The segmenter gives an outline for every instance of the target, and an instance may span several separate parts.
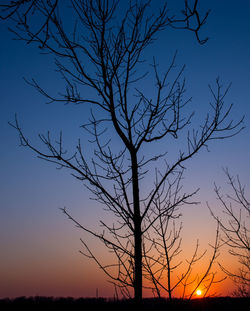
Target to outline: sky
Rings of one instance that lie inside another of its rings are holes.
[[[62,105],[57,104],[45,105],[46,100],[24,81],[24,77],[28,79],[36,78],[46,89],[57,92],[62,86],[62,82],[55,73],[52,58],[39,54],[37,48],[15,40],[7,28],[10,24],[1,21],[0,28],[2,46],[0,52],[1,94],[0,117],[0,137],[1,141],[0,168],[1,173],[0,186],[0,297],[10,297],[39,295],[54,296],[95,296],[98,288],[98,294],[102,296],[113,296],[113,288],[107,281],[106,277],[94,264],[79,253],[81,247],[80,238],[85,235],[67,219],[59,209],[65,207],[78,219],[95,229],[99,219],[105,217],[101,207],[89,199],[90,195],[84,187],[66,171],[58,170],[53,166],[40,160],[29,150],[20,147],[17,133],[9,124],[17,114],[22,128],[32,141],[38,143],[37,135],[48,130],[56,134],[63,130],[66,145],[70,147],[76,145],[78,137],[84,138],[80,126],[86,117],[86,112],[84,106]],[[226,98],[229,104],[233,103],[232,118],[238,120],[244,115],[245,129],[238,135],[228,140],[211,142],[208,153],[205,149],[188,162],[185,174],[184,184],[186,191],[201,188],[197,197],[200,204],[183,210],[183,253],[186,254],[195,247],[195,242],[198,237],[203,250],[213,241],[215,234],[215,224],[208,211],[206,202],[214,208],[218,208],[213,189],[214,182],[227,190],[226,180],[222,168],[228,167],[233,175],[239,174],[243,184],[249,189],[250,123],[250,6],[249,0],[216,0],[208,1],[200,0],[200,10],[212,9],[207,22],[200,35],[209,38],[208,42],[202,46],[197,43],[193,34],[183,30],[168,29],[161,33],[154,45],[145,54],[150,63],[154,55],[164,71],[177,49],[177,66],[186,65],[185,73],[187,93],[193,97],[192,104],[196,112],[196,120],[204,120],[211,98],[208,85],[215,85],[215,80],[218,76],[225,87],[232,82],[232,86]],[[232,288],[231,283],[227,281],[218,285],[217,294],[227,295]],[[231,267],[238,265],[223,253],[221,260]],[[98,246],[97,251],[104,259],[109,260],[103,249]],[[153,10],[164,1],[154,1]],[[169,1],[174,11],[177,2]],[[145,89],[149,89],[152,85],[148,79]],[[97,246],[93,240],[87,237],[93,247]]]

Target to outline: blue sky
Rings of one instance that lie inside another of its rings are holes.
[[[16,112],[24,131],[33,141],[38,142],[37,134],[49,130],[57,134],[62,128],[66,145],[70,147],[76,145],[78,137],[84,137],[80,127],[87,114],[83,106],[61,105],[57,104],[45,105],[46,100],[26,83],[23,78],[36,78],[41,85],[55,93],[64,86],[54,71],[53,59],[39,54],[36,48],[27,46],[22,42],[12,40],[13,35],[8,32],[7,25],[1,22],[0,26],[2,46],[0,52],[1,88],[0,125],[1,152],[0,167],[1,172],[0,187],[0,247],[3,251],[0,256],[0,296],[11,296],[40,294],[53,295],[80,295],[84,289],[87,296],[95,293],[96,283],[89,280],[87,264],[77,252],[80,247],[79,238],[82,234],[60,213],[59,208],[66,206],[72,213],[94,228],[99,216],[103,217],[99,207],[89,199],[89,195],[86,189],[66,171],[57,170],[51,165],[36,158],[29,149],[20,148],[17,133],[8,125],[8,121],[13,121]],[[208,8],[212,10],[207,22],[200,34],[210,40],[202,47],[196,41],[193,34],[182,30],[177,31],[170,29],[162,32],[155,46],[150,47],[147,53],[150,63],[154,55],[163,68],[167,65],[177,49],[177,66],[186,65],[185,75],[187,82],[187,93],[193,97],[192,107],[196,112],[196,124],[201,123],[209,107],[210,96],[208,84],[213,85],[218,75],[225,86],[232,82],[232,86],[226,100],[229,104],[234,103],[231,117],[237,120],[245,114],[245,130],[238,135],[229,140],[214,142],[210,145],[210,152],[203,151],[188,163],[184,185],[190,190],[201,187],[198,199],[201,203],[200,207],[195,209],[195,215],[188,212],[184,223],[192,239],[197,235],[201,236],[202,241],[206,241],[207,233],[203,237],[200,232],[208,215],[205,205],[206,201],[215,202],[213,192],[213,181],[223,185],[225,181],[221,167],[229,167],[233,175],[238,173],[249,189],[250,130],[250,2],[246,0],[235,1],[231,0],[207,1],[200,0],[201,10]],[[54,284],[52,280],[60,275],[60,271],[66,271],[70,284],[51,287],[47,283]],[[50,271],[46,279],[46,274],[41,278],[37,271]],[[27,284],[21,287],[26,269]],[[198,231],[190,231],[193,221]],[[175,7],[176,2],[170,0],[170,7]],[[154,1],[155,6],[164,1]],[[145,88],[151,88],[149,80]],[[102,292],[108,292],[104,284]]]

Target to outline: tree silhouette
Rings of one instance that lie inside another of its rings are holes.
[[[229,185],[232,191],[232,195],[230,194],[223,195],[220,187],[215,184],[215,192],[223,213],[223,217],[220,217],[215,214],[211,207],[209,207],[211,214],[218,222],[222,232],[221,239],[224,245],[228,246],[229,250],[229,254],[238,260],[240,267],[238,271],[233,271],[233,269],[226,268],[224,265],[220,265],[222,271],[232,279],[236,285],[235,295],[249,297],[250,293],[250,250],[249,227],[250,207],[250,203],[246,196],[244,188],[238,176],[236,178],[231,175],[228,169],[224,170]]]
[[[176,54],[164,74],[160,76],[158,64],[154,58],[152,65],[152,85],[153,97],[149,97],[143,90],[142,83],[147,74],[143,60],[144,52],[154,41],[159,33],[168,27],[191,30],[201,45],[208,39],[200,39],[199,30],[206,22],[209,12],[201,18],[197,8],[198,0],[191,4],[186,0],[180,17],[170,15],[166,4],[153,15],[151,11],[151,1],[130,1],[125,10],[118,1],[98,0],[70,0],[71,7],[67,7],[64,1],[38,1],[13,1],[9,4],[1,5],[1,19],[12,19],[16,27],[11,29],[20,40],[37,44],[41,51],[54,55],[56,69],[65,81],[65,90],[57,96],[50,94],[34,80],[28,82],[51,102],[57,102],[87,105],[92,106],[88,123],[81,126],[93,137],[92,142],[95,146],[93,158],[87,160],[84,148],[80,139],[73,154],[68,154],[64,147],[62,133],[57,140],[52,139],[51,134],[39,135],[42,144],[47,147],[46,151],[29,141],[16,118],[12,125],[19,133],[21,145],[33,150],[40,158],[72,171],[72,175],[86,185],[97,201],[103,204],[116,220],[116,224],[108,224],[101,221],[102,231],[96,232],[81,224],[66,209],[62,210],[77,226],[98,239],[115,255],[116,263],[104,266],[88,245],[82,240],[85,255],[93,259],[111,279],[124,295],[129,295],[129,287],[133,287],[135,300],[142,300],[143,276],[146,258],[142,247],[148,232],[171,210],[172,206],[165,206],[157,216],[151,213],[160,196],[164,198],[165,192],[182,170],[186,162],[196,154],[212,140],[228,138],[238,133],[242,128],[242,120],[234,123],[229,117],[232,105],[228,106],[223,102],[229,88],[223,89],[217,78],[215,88],[210,87],[212,98],[209,112],[197,130],[191,128],[193,113],[184,111],[192,99],[185,97],[185,81],[183,77],[184,65],[179,72],[175,72]],[[171,144],[178,140],[181,133],[186,135],[186,146],[183,145],[173,162],[167,159],[168,144],[161,153],[159,146],[171,139]],[[175,206],[187,203],[194,193],[179,193],[172,202]],[[147,194],[142,191],[147,176],[154,176],[153,165],[156,169],[155,180]],[[66,23],[64,13],[68,11],[75,23],[70,26]],[[150,154],[144,153],[148,145],[152,146]],[[160,170],[159,163],[164,163],[165,167]],[[175,79],[170,77],[175,74]]]
[[[148,222],[151,223],[153,218],[159,220],[152,225],[152,230],[148,231],[145,237],[145,242],[143,246],[145,262],[145,269],[148,273],[147,278],[152,282],[152,289],[156,296],[161,297],[163,292],[171,301],[177,287],[182,298],[191,299],[195,293],[197,289],[202,289],[203,297],[207,296],[212,284],[220,282],[226,278],[216,279],[216,273],[213,268],[219,255],[220,244],[219,233],[219,225],[217,220],[217,228],[215,238],[215,242],[211,245],[212,253],[209,259],[207,266],[203,265],[202,269],[199,269],[199,274],[194,273],[195,266],[199,265],[205,257],[207,250],[200,252],[200,246],[197,239],[192,257],[183,259],[179,257],[182,252],[182,235],[183,223],[180,222],[182,217],[180,208],[184,205],[189,204],[197,204],[197,202],[185,201],[187,199],[180,195],[182,188],[182,183],[183,171],[180,171],[179,175],[175,176],[175,179],[161,190],[162,194],[158,193],[151,210]],[[193,193],[189,196],[191,197],[196,193]]]

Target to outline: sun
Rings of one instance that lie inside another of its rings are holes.
[[[201,290],[197,290],[196,293],[199,297],[202,293],[202,291]]]

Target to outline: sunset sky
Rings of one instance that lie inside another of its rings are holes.
[[[34,78],[45,88],[54,93],[60,92],[63,85],[54,70],[53,58],[40,54],[35,46],[28,46],[23,42],[12,40],[13,36],[6,28],[11,24],[0,21],[1,40],[0,59],[1,87],[0,123],[1,152],[0,158],[0,298],[8,297],[42,295],[51,296],[95,296],[97,288],[99,296],[113,296],[114,292],[112,285],[107,282],[107,277],[90,261],[79,253],[81,246],[80,237],[87,239],[91,245],[103,259],[108,261],[108,256],[102,247],[78,229],[63,214],[60,209],[66,207],[74,217],[91,228],[97,229],[98,223],[106,214],[95,201],[89,199],[90,195],[86,188],[65,170],[58,170],[52,165],[39,159],[30,150],[20,147],[17,132],[7,123],[14,120],[16,113],[24,133],[35,143],[39,145],[37,135],[49,130],[56,135],[62,130],[64,134],[65,144],[69,149],[75,146],[79,137],[84,141],[84,135],[80,127],[86,118],[86,111],[83,105],[79,106],[58,104],[46,105],[46,99],[24,81],[23,77],[29,79]],[[186,164],[185,178],[183,182],[186,191],[200,190],[195,199],[200,205],[190,206],[183,209],[183,248],[182,259],[190,257],[199,238],[201,250],[209,249],[208,243],[213,243],[215,236],[215,224],[208,211],[206,201],[215,210],[219,207],[213,188],[214,182],[227,191],[226,179],[222,169],[228,167],[233,175],[239,174],[243,184],[249,189],[250,155],[250,2],[246,0],[200,0],[201,12],[212,9],[207,22],[201,32],[201,37],[209,37],[208,42],[202,46],[197,43],[193,34],[184,30],[167,29],[160,34],[157,41],[145,53],[150,64],[154,55],[163,70],[171,62],[171,58],[177,49],[177,63],[179,67],[186,63],[185,71],[187,94],[192,97],[192,107],[196,112],[194,127],[200,125],[205,118],[211,100],[208,85],[215,86],[215,81],[218,76],[225,87],[232,81],[232,86],[225,100],[229,104],[234,103],[231,116],[236,121],[245,115],[244,124],[246,128],[238,135],[230,139],[212,142],[209,146],[209,152],[204,149]],[[232,284],[228,281],[218,284],[214,290],[219,295],[229,295],[232,289]],[[227,267],[236,268],[237,264],[222,251],[220,259]],[[175,9],[185,1],[169,0],[170,8]],[[155,0],[152,9],[156,8],[165,1]],[[145,87],[149,90],[155,85],[148,80]],[[166,144],[167,151],[173,147]]]

